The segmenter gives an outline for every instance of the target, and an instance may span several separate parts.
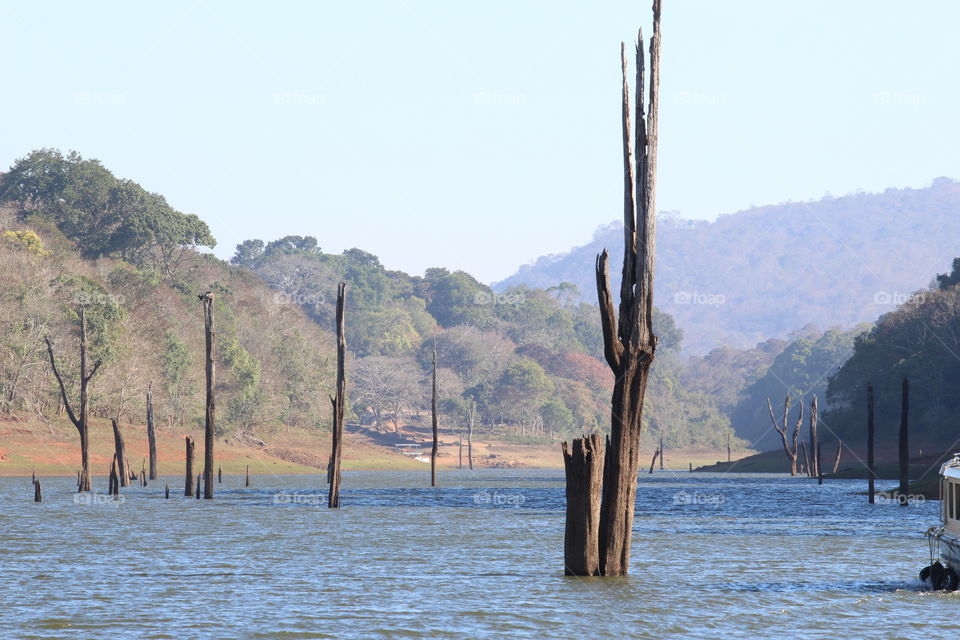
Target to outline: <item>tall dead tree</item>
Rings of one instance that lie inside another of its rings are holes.
[[[808,456],[807,449],[804,441],[801,439],[799,442],[799,446],[802,453],[803,462],[800,465],[800,473],[805,474],[809,477],[814,477],[813,472],[815,466],[815,462],[812,466]]]
[[[157,469],[157,450],[155,429],[153,408],[152,381],[147,385],[146,396],[146,424],[149,453],[149,479],[154,480],[158,478]]]
[[[842,454],[843,450],[843,441],[838,439],[837,446],[837,451],[834,460],[832,468],[832,473],[835,474],[838,472]]]
[[[636,46],[635,128],[632,124],[626,47],[621,43],[622,91],[622,143],[624,194],[624,259],[622,264],[619,311],[615,310],[608,271],[608,254],[605,249],[597,258],[595,272],[606,361],[614,374],[615,382],[611,400],[611,430],[603,461],[592,462],[602,468],[602,473],[592,474],[587,462],[592,456],[571,455],[568,477],[582,478],[571,495],[568,484],[567,539],[592,541],[587,531],[594,506],[582,507],[584,501],[599,495],[598,566],[589,561],[594,551],[580,546],[565,546],[566,571],[575,575],[623,576],[628,573],[637,484],[643,406],[649,371],[654,358],[657,341],[652,329],[656,218],[655,199],[659,95],[660,25],[660,0],[653,0],[653,35],[650,45],[649,103],[645,114],[643,93],[645,81],[643,41],[641,33]],[[569,450],[575,452],[588,446],[579,438]]]
[[[799,410],[799,414],[792,433],[788,440],[787,434],[790,403],[789,393],[785,398],[782,424],[778,422],[773,412],[772,405],[769,399],[767,400],[769,415],[775,429],[780,434],[784,450],[790,464],[790,470],[791,476],[797,476],[797,466],[798,440],[803,420],[803,404],[801,400]]]
[[[203,302],[205,329],[205,358],[206,402],[204,443],[204,466],[203,471],[204,499],[212,499],[214,495],[213,470],[214,464],[215,401],[215,373],[214,352],[215,344],[214,303],[214,294],[209,291],[197,297]]]
[[[58,383],[61,394],[61,400],[64,408],[70,420],[78,430],[81,443],[81,475],[78,485],[78,492],[91,491],[91,485],[89,467],[89,400],[88,391],[90,382],[101,366],[101,360],[97,360],[88,372],[87,367],[87,337],[84,307],[79,307],[80,360],[79,383],[79,414],[75,413],[68,396],[63,378],[57,366],[52,343],[48,337],[43,338],[46,343],[51,367]]]
[[[909,414],[909,380],[905,377],[902,382],[901,412],[898,447],[899,453],[899,493],[898,498],[901,506],[906,506],[908,503],[909,487],[909,426],[908,422]]]
[[[868,475],[868,500],[869,504],[875,504],[875,484],[874,461],[874,396],[872,383],[867,383],[867,453]]]
[[[193,466],[195,445],[192,437],[186,435],[185,440],[185,484],[184,495],[189,497],[193,495]],[[199,485],[196,490],[199,492]]]
[[[473,470],[472,441],[472,435],[476,411],[476,404],[474,400],[470,398],[467,438],[467,447],[468,465],[470,470]]]
[[[659,442],[659,468],[661,471],[664,470],[664,449],[663,438],[661,435]]]
[[[810,406],[809,428],[810,452],[812,459],[813,468],[810,468],[810,476],[815,477],[819,476],[819,462],[815,454],[817,450],[818,440],[818,403],[817,396],[814,394]]]
[[[113,431],[115,444],[115,454],[118,465],[118,471],[121,486],[125,487],[130,486],[130,470],[128,467],[125,454],[125,447],[123,438],[116,418],[112,418],[111,423]]]
[[[432,384],[431,407],[432,440],[431,459],[431,487],[436,486],[436,462],[438,451],[438,423],[437,400],[437,378],[436,355],[436,345],[434,344],[432,359]]]
[[[331,396],[333,415],[332,442],[330,461],[328,468],[329,487],[328,502],[328,508],[339,508],[339,491],[341,480],[341,470],[345,392],[345,356],[346,352],[344,311],[345,305],[345,283],[340,283],[338,287],[336,313],[337,352],[337,371],[335,397]]]

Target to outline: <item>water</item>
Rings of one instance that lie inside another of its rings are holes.
[[[615,579],[581,579],[562,576],[563,490],[562,471],[441,471],[442,488],[428,488],[428,472],[345,472],[341,510],[327,510],[322,476],[258,476],[247,490],[238,477],[226,477],[213,502],[183,498],[180,479],[162,479],[146,488],[128,487],[120,505],[103,496],[77,504],[70,477],[44,479],[44,503],[34,505],[29,478],[0,478],[0,638],[250,638],[798,638],[915,638],[943,636],[960,615],[960,595],[924,591],[916,576],[929,557],[922,531],[937,520],[938,502],[907,507],[865,504],[863,481],[829,481],[823,486],[802,478],[675,473],[641,474],[630,577]],[[171,484],[171,500],[163,500],[163,484]]]

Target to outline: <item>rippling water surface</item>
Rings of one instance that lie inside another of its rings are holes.
[[[99,495],[77,501],[71,478],[44,478],[44,503],[34,505],[29,478],[0,478],[0,638],[730,638],[942,638],[960,616],[960,595],[924,592],[916,576],[929,557],[922,531],[937,520],[938,502],[910,506],[866,505],[863,481],[828,481],[824,486],[799,478],[673,473],[641,474],[630,577],[618,579],[581,579],[562,576],[563,471],[441,471],[441,488],[428,487],[428,472],[345,472],[340,510],[327,510],[323,476],[259,476],[245,489],[241,478],[225,477],[213,502],[184,498],[180,479],[164,478],[145,488],[125,488],[121,504]],[[170,483],[172,498],[163,500],[163,484]]]

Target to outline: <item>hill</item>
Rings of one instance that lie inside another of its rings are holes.
[[[661,214],[658,224],[656,305],[672,316],[684,333],[686,353],[702,354],[721,344],[743,349],[769,338],[781,338],[810,322],[822,327],[849,327],[861,322],[871,322],[908,298],[910,293],[928,285],[939,268],[957,253],[956,238],[960,236],[960,183],[940,177],[925,189],[890,189],[878,194],[859,193],[840,197],[826,197],[818,201],[764,206],[720,216],[713,222],[684,220],[673,214]],[[622,259],[620,222],[600,228],[589,243],[562,254],[542,257],[493,287],[498,293],[520,286],[548,288],[567,281],[577,286],[584,299],[594,301],[593,264],[598,251],[609,248],[613,265]]]

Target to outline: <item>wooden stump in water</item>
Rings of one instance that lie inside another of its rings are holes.
[[[191,436],[186,436],[185,439],[186,452],[185,475],[185,483],[184,496],[191,497],[193,496],[193,468],[194,450],[195,446],[194,441]],[[199,485],[197,488],[199,493]]]
[[[169,485],[165,485],[165,499],[169,499],[170,495]]]
[[[901,506],[907,506],[908,502],[907,497],[909,493],[909,427],[908,423],[909,411],[909,383],[906,377],[902,381],[901,415],[899,434],[899,482],[898,499]]]
[[[246,467],[245,486],[248,487],[250,486],[250,482],[249,465],[246,465]]]
[[[874,461],[874,396],[872,383],[868,383],[867,388],[867,453],[868,475],[868,500],[869,504],[875,504],[875,484]]]
[[[42,492],[40,480],[36,478],[33,479],[34,491],[34,502],[42,502]]]
[[[603,476],[605,447],[599,434],[591,434],[582,438],[574,439],[569,447],[565,441],[562,445],[566,480],[566,513],[564,547],[565,575],[582,576],[595,576],[600,574],[599,537],[601,494]]]
[[[330,461],[328,467],[329,490],[328,497],[328,508],[339,508],[339,492],[341,480],[341,467],[346,388],[345,373],[345,355],[346,351],[345,336],[345,283],[339,283],[336,310],[337,364],[335,397],[331,397],[333,413],[332,438]]]
[[[432,385],[431,408],[432,437],[431,462],[431,487],[436,487],[436,461],[438,453],[438,421],[437,398],[437,378],[436,355],[436,344],[434,343],[432,358]]]
[[[218,466],[218,483],[222,483],[222,466]]]
[[[115,497],[119,495],[120,477],[118,473],[118,466],[117,457],[115,453],[112,461],[109,478],[110,493]]]
[[[152,396],[152,381],[148,383],[146,394],[146,420],[149,455],[149,480],[157,479],[157,451],[154,420]]]
[[[205,499],[213,499],[214,495],[213,480],[215,422],[215,368],[214,355],[215,349],[214,294],[209,291],[197,297],[203,302],[205,337],[205,362],[206,400],[204,444],[203,490]],[[198,495],[200,490],[198,485],[197,491]]]
[[[196,499],[201,499],[201,488],[203,481],[203,474],[198,474],[196,480],[196,486],[197,488],[195,494]]]

